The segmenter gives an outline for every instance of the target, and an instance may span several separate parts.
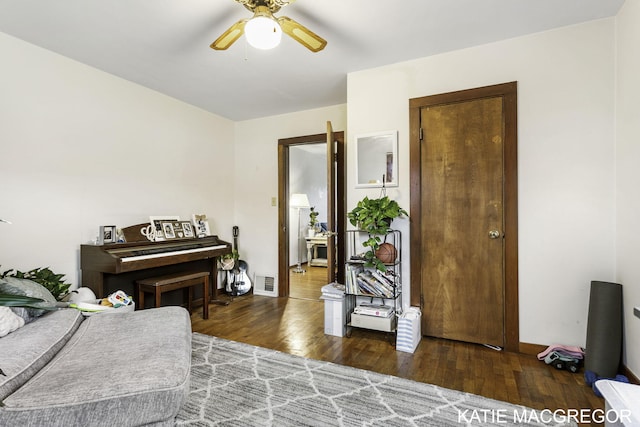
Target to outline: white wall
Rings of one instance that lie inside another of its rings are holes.
[[[640,7],[637,2],[626,2],[616,19],[607,19],[348,75],[348,104],[235,123],[0,33],[3,62],[0,72],[0,216],[15,224],[0,224],[0,271],[50,266],[76,285],[79,281],[79,245],[94,238],[101,224],[125,226],[148,220],[148,215],[208,213],[213,232],[230,241],[232,224],[241,226],[239,246],[252,271],[275,276],[277,269],[277,208],[271,205],[271,198],[277,196],[277,139],[325,132],[325,122],[331,119],[334,129],[347,131],[348,210],[365,195],[378,196],[379,190],[355,189],[354,134],[391,129],[399,129],[399,187],[387,190],[404,207],[409,208],[408,98],[517,80],[519,91],[520,335],[522,341],[543,344],[555,342],[584,345],[590,280],[615,280],[625,285],[626,366],[640,374],[640,320],[632,317],[632,306],[640,304],[640,268],[637,263],[640,199],[636,191],[640,178],[635,160],[639,158],[636,97],[640,93],[638,56]],[[403,231],[405,291],[409,278],[408,220],[397,220],[393,225]]]
[[[334,131],[346,131],[346,105],[334,106],[239,122],[236,123],[236,134],[235,159],[237,172],[234,183],[237,196],[235,206],[236,223],[240,228],[240,241],[241,255],[248,263],[251,277],[256,273],[277,277],[278,264],[278,211],[276,206],[271,206],[271,198],[278,196],[278,164],[277,153],[278,139],[326,133],[326,121],[331,121]]]
[[[617,282],[623,284],[625,343],[625,364],[636,376],[640,376],[640,319],[633,316],[633,306],[640,306],[640,264],[637,257],[640,252],[640,195],[638,191],[640,187],[640,171],[638,165],[640,158],[640,126],[638,102],[640,98],[640,59],[638,52],[640,41],[640,1],[626,1],[616,18],[617,30],[617,75],[616,130],[617,134],[616,155],[616,184],[617,230],[616,234],[617,274]]]
[[[518,80],[519,210],[519,285],[520,341],[541,344],[559,343],[585,345],[590,280],[614,280],[614,54],[614,18],[584,24],[350,74],[348,78],[348,211],[365,195],[377,196],[379,191],[355,189],[354,135],[386,129],[399,129],[399,187],[387,192],[408,210],[410,204],[409,183],[409,99],[435,94]],[[403,231],[403,250],[404,304],[409,302],[409,221],[396,219],[393,226]]]
[[[232,226],[234,187],[222,185],[234,175],[233,153],[234,126],[232,122],[163,95],[0,33],[0,51],[3,56],[0,79],[0,218],[11,220],[14,225],[0,224],[0,257],[2,271],[12,268],[22,270],[49,266],[75,285],[79,283],[79,245],[95,238],[101,225],[124,227],[148,221],[150,215],[177,214],[188,220],[193,213],[208,213],[212,232]]]
[[[127,226],[147,221],[149,216],[176,214],[188,219],[192,213],[207,213],[213,233],[232,242],[232,225],[240,226],[239,245],[243,258],[249,262],[250,273],[277,274],[277,207],[271,207],[271,197],[277,197],[277,139],[326,132],[326,122],[330,119],[336,132],[346,128],[346,104],[236,123],[6,35],[0,33],[0,49],[4,58],[0,74],[0,218],[12,221],[12,225],[0,223],[0,272],[11,268],[25,271],[36,267],[49,266],[75,285],[80,283],[79,245],[95,238],[100,225]]]

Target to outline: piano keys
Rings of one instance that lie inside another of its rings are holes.
[[[97,297],[101,298],[121,289],[129,295],[135,296],[135,281],[150,277],[181,272],[210,270],[211,295],[213,300],[217,300],[217,258],[232,251],[230,243],[220,240],[215,235],[196,239],[185,239],[156,242],[141,242],[100,245],[81,245],[80,256],[82,275],[82,286],[91,288]]]

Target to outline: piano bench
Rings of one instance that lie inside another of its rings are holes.
[[[154,296],[154,307],[160,307],[162,293],[180,289],[184,289],[188,291],[187,308],[190,314],[192,311],[193,287],[201,284],[203,287],[203,319],[208,319],[209,285],[209,278],[210,272],[206,271],[200,271],[196,272],[186,272],[149,278],[136,281],[138,289],[138,307],[143,310],[145,306],[144,301],[145,293],[152,293]]]

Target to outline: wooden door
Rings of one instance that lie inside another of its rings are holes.
[[[417,167],[420,175],[415,180],[420,196],[416,210],[419,214],[419,228],[415,229],[419,240],[419,274],[423,318],[422,330],[425,335],[505,347],[507,341],[506,254],[505,195],[514,191],[505,189],[505,139],[513,136],[505,121],[505,98],[502,94],[475,96],[470,92],[461,97],[421,107],[418,115],[422,136],[419,147]],[[414,252],[412,247],[412,269],[414,265]],[[513,304],[511,293],[508,304]]]

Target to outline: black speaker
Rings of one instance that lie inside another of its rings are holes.
[[[608,282],[591,281],[585,356],[585,371],[592,371],[599,377],[612,378],[617,375],[621,359],[622,349],[622,330],[623,320],[622,285]]]

